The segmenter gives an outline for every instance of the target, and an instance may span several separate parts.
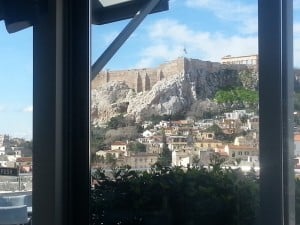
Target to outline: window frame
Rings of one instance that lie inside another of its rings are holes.
[[[33,209],[33,224],[53,225],[80,224],[87,224],[90,218],[89,211],[91,178],[90,173],[90,157],[88,149],[90,149],[90,64],[90,1],[55,0],[51,1],[39,1],[39,8],[36,12],[36,18],[33,28],[33,147],[33,197],[32,201]]]
[[[81,74],[90,74],[90,2],[83,0],[74,1],[66,0],[48,1],[44,0],[41,9],[37,11],[37,18],[33,30],[34,50],[33,114],[33,224],[53,225],[80,224],[85,224],[89,221],[90,171],[89,145],[90,103],[90,77]],[[276,0],[270,1],[258,0],[259,36],[260,98],[260,159],[261,165],[260,175],[261,179],[260,196],[261,202],[259,224],[286,225],[295,225],[294,193],[293,153],[292,124],[293,98],[292,94],[293,86],[293,72],[292,17],[293,11],[292,0]]]
[[[293,63],[293,0],[278,0],[270,1],[258,0],[258,9],[259,71],[259,120],[260,124],[259,128],[260,148],[260,213],[259,224],[286,225],[295,225],[295,181],[293,165],[293,92],[294,88],[293,84],[294,80]]]

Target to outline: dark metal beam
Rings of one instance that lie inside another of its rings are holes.
[[[92,0],[92,23],[98,25],[109,23],[125,19],[128,19],[134,17],[137,11],[138,11],[145,5],[151,2],[152,1],[146,0],[137,0],[123,3],[123,4],[114,5],[109,7],[103,7],[99,2],[99,0]],[[168,2],[170,1],[168,0],[160,0],[159,3],[148,13],[154,13],[166,10],[168,10],[169,6]]]
[[[294,189],[293,156],[293,136],[292,132],[293,116],[293,68],[292,26],[292,0],[280,0],[266,1],[258,0],[259,18],[259,70],[260,126],[260,197],[260,219],[259,224],[285,225],[295,225],[294,214]]]
[[[6,27],[7,31],[10,33],[16,32],[31,26],[34,22],[35,16],[35,12],[38,7],[38,2],[34,0],[0,0],[0,20],[4,20]]]
[[[134,17],[122,31],[114,40],[103,53],[95,62],[92,67],[92,70],[91,79],[94,79],[99,72],[103,69],[106,64],[113,56],[124,43],[144,19],[157,5],[160,1],[161,0],[152,0],[147,3],[147,4],[142,6],[138,12]]]
[[[33,55],[34,69],[33,76],[33,160],[33,225],[46,225],[89,224],[89,212],[90,168],[89,163],[90,87],[90,1],[82,0],[73,1],[69,0],[45,0],[41,2],[41,7],[38,11],[36,23],[33,28]],[[79,202],[83,207],[78,207]]]

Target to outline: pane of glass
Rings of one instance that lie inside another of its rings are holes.
[[[257,1],[225,0],[206,1],[188,0],[186,1],[170,1],[170,10],[148,16],[98,75],[92,81],[91,161],[93,178],[92,193],[92,224],[200,224],[247,224],[251,225],[256,223],[258,208],[259,143],[258,80]],[[122,21],[115,23],[92,27],[92,61],[94,62],[121,31],[129,21]]]
[[[131,0],[99,0],[100,3],[105,7],[106,7],[118,4],[124,3],[129,1],[133,1]]]
[[[32,113],[33,109],[32,104],[32,75],[33,71],[32,64],[32,29],[27,29],[11,34],[7,32],[3,21],[0,21],[0,38],[1,48],[0,52],[1,56],[0,65],[0,82],[1,86],[0,91],[0,179],[0,206],[9,206],[17,204],[27,205],[31,213],[32,177]],[[18,196],[13,199],[6,196]]]
[[[298,1],[294,1],[294,57],[295,79],[294,89],[295,93],[294,98],[294,117],[295,121],[294,130],[295,158],[295,169],[296,183],[295,187],[296,193],[295,198],[296,207],[295,211],[296,215],[296,225],[300,224],[300,168],[300,161],[299,163],[300,155],[300,103],[300,48],[300,10],[300,1],[296,0]]]

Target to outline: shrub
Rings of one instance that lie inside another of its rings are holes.
[[[186,225],[195,225],[199,224],[212,225],[253,225],[257,217],[258,201],[258,182],[255,176],[251,175],[245,175],[239,170],[235,170],[231,169],[223,170],[216,166],[210,170],[199,167],[192,167],[185,170],[179,167],[170,168],[158,166],[147,172],[137,172],[132,170],[128,167],[122,168],[114,172],[112,177],[106,176],[104,171],[97,171],[96,179],[98,183],[92,191],[92,225],[105,224],[109,225],[120,224],[171,225],[175,224]]]

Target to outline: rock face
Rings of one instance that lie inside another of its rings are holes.
[[[199,60],[184,58],[184,66],[177,73],[175,69],[171,71],[175,74],[162,77],[152,85],[150,90],[139,92],[128,85],[127,79],[110,81],[92,86],[92,122],[96,125],[109,121],[111,117],[118,115],[121,113],[138,121],[140,121],[152,115],[176,114],[187,112],[192,104],[197,100],[212,98],[216,92],[221,88],[233,86],[239,86],[243,85],[239,77],[239,73],[247,68],[240,65],[236,66],[232,65],[225,65],[217,63],[206,62]],[[160,66],[160,73],[164,73]]]

